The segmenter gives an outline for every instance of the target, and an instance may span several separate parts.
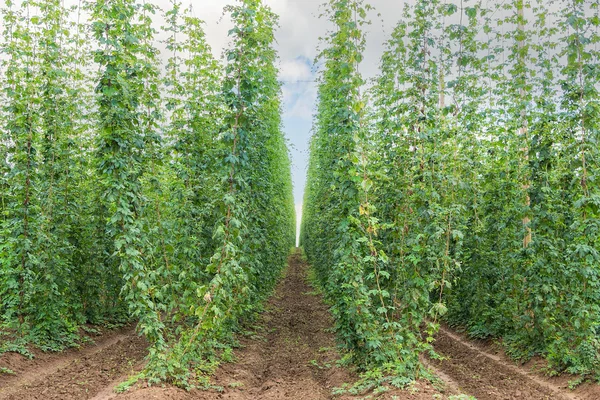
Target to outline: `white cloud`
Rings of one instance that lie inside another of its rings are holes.
[[[306,58],[302,57],[296,57],[298,58],[285,60],[281,61],[279,77],[282,81],[294,82],[299,81],[313,80],[314,78],[310,62]]]
[[[284,110],[284,118],[289,117],[303,118],[309,120],[311,119],[317,93],[315,81],[316,75],[311,62],[307,57],[300,56],[290,60],[282,60],[280,67],[280,72],[279,77],[283,84],[282,90],[283,94]]]
[[[300,234],[300,230],[302,215],[302,207],[303,207],[302,203],[298,203],[295,205],[296,217],[296,244],[297,248],[299,246]]]
[[[315,83],[301,83],[303,84],[289,85],[284,86],[284,117],[293,117],[311,120],[317,97],[317,89]]]
[[[319,37],[325,36],[330,26],[328,21],[318,18],[321,6],[326,0],[264,0],[280,17],[280,27],[276,33],[276,45],[280,58],[280,78],[284,83],[283,90],[284,113],[283,117],[287,136],[294,147],[303,151],[292,151],[294,167],[293,174],[296,201],[301,201],[305,180],[305,171],[308,157],[307,144],[310,135],[309,131],[317,97],[316,83],[296,81],[310,81],[315,79],[312,63],[320,46]],[[360,71],[368,78],[375,76],[378,70],[379,59],[383,50],[383,44],[391,32],[402,12],[404,1],[380,0],[369,0],[376,10],[371,13],[372,25],[366,27],[368,34],[367,48]],[[214,55],[218,57],[228,42],[227,32],[230,28],[230,23],[226,17],[218,24],[222,8],[227,4],[233,4],[234,0],[201,0],[201,6],[197,7],[198,16],[206,21],[206,31],[207,39],[213,48]],[[384,16],[385,22],[376,17],[377,12]],[[415,0],[404,0],[410,2]]]
[[[312,64],[320,46],[319,37],[325,36],[330,26],[329,22],[318,18],[321,11],[321,6],[327,0],[262,0],[279,15],[279,28],[276,33],[276,48],[279,52],[281,69],[279,77],[283,82],[284,124],[287,120],[286,133],[291,143],[295,148],[306,149],[309,136],[309,131],[317,96],[317,89],[315,83],[297,81],[313,81],[315,77]],[[376,8],[376,12],[370,13],[374,23],[367,27],[368,35],[367,48],[361,70],[366,78],[372,77],[376,74],[384,43],[401,14],[404,2],[414,2],[414,0],[395,1],[389,0],[369,0],[368,2]],[[229,4],[236,4],[237,0],[183,0],[183,7],[193,4],[193,15],[205,21],[206,39],[211,46],[215,57],[220,58],[229,41],[228,32],[232,25],[228,17],[223,15],[223,8]],[[304,185],[304,174],[308,156],[307,151],[293,151],[295,192],[297,199],[301,201],[301,195]],[[145,0],[167,10],[171,8],[171,0]],[[164,22],[160,12],[155,17],[155,26],[159,31]],[[164,60],[169,56],[164,50],[164,44],[160,43],[156,45],[161,51]],[[65,0],[66,5],[76,5],[80,0]],[[384,24],[376,16],[378,11],[386,18]],[[157,40],[164,40],[167,35],[159,33]]]

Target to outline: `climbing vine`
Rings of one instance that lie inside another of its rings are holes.
[[[336,319],[336,330],[343,348],[351,359],[362,368],[380,374],[399,373],[413,374],[417,364],[404,349],[402,330],[394,315],[396,308],[390,287],[393,283],[390,271],[390,259],[379,238],[384,227],[378,216],[377,199],[374,182],[381,172],[372,167],[377,154],[370,147],[371,136],[368,129],[365,111],[366,100],[360,89],[364,82],[358,68],[366,42],[362,31],[369,7],[358,1],[330,1],[326,15],[335,27],[326,41],[327,46],[319,56],[324,65],[319,82],[317,114],[312,138],[307,187],[304,202],[301,241],[332,306],[332,311]],[[406,363],[397,363],[402,358]]]
[[[593,182],[597,170],[598,6],[597,1],[527,2],[516,0],[499,4],[441,0],[405,4],[403,17],[390,36],[380,63],[380,75],[368,86],[360,77],[356,64],[362,57],[364,38],[360,28],[365,9],[353,1],[330,1],[326,15],[336,26],[325,41],[327,48],[321,55],[322,66],[304,205],[302,243],[332,304],[341,345],[359,366],[374,373],[389,372],[411,379],[421,375],[419,353],[429,352],[440,322],[463,326],[475,337],[501,337],[509,355],[523,360],[535,355],[546,356],[552,369],[586,375],[598,373],[596,273],[598,268],[597,201]]]
[[[596,0],[523,1],[427,0],[409,1],[385,45],[378,75],[370,82],[360,74],[371,7],[360,0],[328,0],[323,16],[331,26],[316,61],[320,71],[300,240],[331,308],[345,361],[354,362],[367,377],[401,386],[427,373],[419,359],[424,352],[435,358],[432,345],[441,323],[463,327],[472,337],[500,337],[509,355],[522,360],[541,354],[552,370],[597,377],[600,370],[598,332],[599,313],[600,217],[599,168],[600,2]],[[230,356],[235,333],[253,318],[275,286],[294,240],[295,221],[289,155],[282,128],[282,94],[275,43],[278,16],[259,0],[238,0],[224,8],[233,25],[222,60],[216,59],[205,37],[201,8],[174,0],[162,11],[150,0],[82,0],[70,8],[60,0],[6,0],[1,7],[0,76],[0,351],[58,350],[79,344],[83,331],[134,323],[150,344],[146,369],[133,379],[147,379],[151,384],[167,381],[187,388],[205,383],[220,361]]]
[[[147,0],[97,0],[66,8],[61,0],[9,1],[2,9],[3,20],[1,69],[2,107],[0,114],[0,223],[0,333],[0,351],[19,351],[28,355],[28,344],[55,351],[79,343],[81,328],[92,329],[89,324],[113,326],[133,322],[150,343],[147,368],[133,380],[168,381],[186,387],[202,384],[234,341],[231,334],[255,314],[276,283],[293,242],[295,224],[289,156],[281,125],[281,91],[273,46],[278,17],[258,0],[244,0],[224,9],[235,24],[223,64],[213,58],[196,11],[176,0],[164,11],[166,56],[164,66],[158,52],[157,29],[153,22],[160,9]]]

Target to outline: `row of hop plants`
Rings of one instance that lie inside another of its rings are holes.
[[[148,365],[139,378],[190,386],[212,369],[234,342],[232,334],[258,311],[277,280],[296,236],[289,154],[281,128],[281,89],[277,77],[277,54],[273,48],[277,16],[259,0],[240,0],[225,9],[233,24],[222,62],[213,58],[196,11],[176,0],[165,10],[146,0],[93,0],[66,8],[61,0],[6,1],[1,10],[3,32],[0,41],[0,279],[0,351],[18,351],[28,355],[30,346],[56,351],[79,343],[82,331],[97,325],[114,326],[134,321],[149,343]],[[159,32],[152,22],[160,18],[165,21]]]
[[[358,69],[365,49],[364,29],[370,7],[359,0],[330,0],[324,14],[334,26],[319,57],[321,68],[300,240],[331,305],[341,346],[370,379],[382,380],[400,386],[426,373],[419,360],[420,353],[434,354],[432,344],[441,322],[456,326],[479,338],[501,338],[509,355],[522,360],[539,354],[548,360],[549,371],[598,378],[600,371],[599,315],[600,231],[600,92],[600,13],[598,0],[524,1],[490,2],[474,0],[421,0],[405,5],[403,15],[388,39],[378,76],[367,83]]]

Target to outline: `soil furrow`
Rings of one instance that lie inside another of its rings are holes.
[[[483,351],[467,341],[462,340],[459,336],[447,329],[441,328],[434,345],[437,352],[446,358],[445,360],[431,360],[433,365],[459,384],[460,388],[474,396],[479,400],[507,400],[511,399],[536,400],[579,400],[577,396],[564,390],[529,373],[510,362],[506,362],[497,356]]]
[[[560,387],[537,376],[514,364],[508,363],[498,356],[485,351],[470,343],[448,329],[443,327],[439,330],[444,334],[463,345],[481,354],[495,362],[499,363],[517,374],[521,375],[525,378],[534,382],[541,387],[543,387],[551,390],[557,398],[561,398],[561,397],[572,400],[580,400],[580,397],[572,393],[567,391]]]
[[[600,386],[584,385],[573,393],[565,389],[565,379],[551,381],[509,361],[502,354],[498,355],[446,328],[442,328],[435,343],[436,351],[447,358],[443,360],[424,360],[440,377],[445,384],[441,391],[426,382],[419,382],[406,390],[394,390],[379,394],[369,393],[333,395],[333,388],[356,381],[357,376],[352,370],[338,365],[339,359],[334,334],[330,332],[333,322],[327,306],[307,282],[308,266],[296,252],[290,259],[289,266],[274,295],[268,302],[252,336],[240,338],[242,346],[235,351],[235,362],[222,364],[211,381],[213,389],[185,391],[171,386],[151,387],[141,383],[126,393],[117,394],[113,391],[116,385],[141,368],[146,351],[146,342],[131,330],[109,334],[95,346],[88,346],[79,351],[71,351],[23,364],[16,363],[17,377],[1,377],[0,400],[113,400],[207,400],[220,399],[243,400],[317,400],[370,398],[404,400],[446,399],[452,395],[466,392],[480,400],[586,400],[597,399]],[[10,356],[4,355],[0,361],[10,361]]]
[[[145,361],[139,363],[130,370],[126,371],[112,380],[113,381],[105,386],[89,400],[111,400],[115,398],[118,394],[116,390],[119,385],[124,382],[136,373],[141,372],[144,368],[146,364]]]
[[[331,327],[332,322],[327,308],[306,282],[306,266],[301,260],[298,254],[290,258],[290,265],[275,294],[268,302],[267,311],[262,314],[258,335],[253,338],[241,338],[242,348],[235,352],[236,362],[222,365],[213,379],[214,386],[222,388],[221,392],[215,391],[197,391],[187,392],[174,388],[140,388],[116,397],[118,399],[139,400],[158,399],[263,399],[268,400],[291,399],[307,399],[322,400],[331,399],[333,387],[352,380],[353,376],[346,370],[336,366],[337,354],[333,335],[326,330]]]
[[[71,400],[90,399],[103,389],[116,378],[129,371],[142,360],[146,353],[146,341],[131,331],[127,334],[115,336],[99,345],[85,350],[78,354],[69,356],[26,372],[13,382],[7,382],[6,387],[0,390],[0,400]]]
[[[97,353],[109,347],[126,338],[134,333],[134,329],[129,327],[116,331],[106,333],[93,342],[85,345],[78,349],[70,349],[61,353],[48,353],[36,352],[36,358],[30,359],[15,353],[7,353],[0,355],[0,366],[10,369],[16,373],[13,375],[0,375],[0,399],[1,399],[16,388],[26,385],[33,381],[41,379],[67,365],[74,360]]]
[[[339,359],[334,334],[329,331],[334,322],[320,295],[313,290],[307,282],[308,266],[297,253],[290,257],[289,266],[274,295],[269,301],[259,323],[258,337],[241,339],[242,347],[235,351],[236,362],[221,365],[211,383],[220,390],[201,391],[197,390],[189,392],[171,387],[134,388],[131,392],[117,395],[116,400],[214,400],[219,399],[244,400],[317,400],[365,398],[369,393],[353,396],[346,394],[336,396],[332,393],[334,388],[356,381],[357,375],[349,369],[336,365]],[[382,399],[399,399],[426,400],[447,398],[430,384],[419,382],[409,391],[396,390],[372,397]]]

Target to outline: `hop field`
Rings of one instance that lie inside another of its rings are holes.
[[[369,80],[361,74],[371,22],[387,17],[362,0],[327,0],[320,9],[320,21],[328,26],[315,59],[316,97],[300,228],[297,233],[290,151],[283,127],[283,94],[277,47],[278,15],[262,0],[223,1],[225,17],[232,23],[221,59],[214,57],[206,35],[201,8],[175,0],[83,0],[70,7],[60,0],[6,0],[0,8],[0,381],[9,387],[0,398],[24,398],[28,382],[55,374],[80,346],[93,365],[113,371],[101,379],[77,370],[61,376],[78,376],[79,385],[55,390],[81,399],[83,386],[91,399],[118,384],[119,390],[165,385],[177,396],[204,389],[273,397],[381,396],[398,399],[409,395],[491,398],[596,398],[600,367],[598,332],[600,314],[600,0],[408,0],[399,4],[403,15],[387,37],[377,76]],[[241,373],[255,377],[236,381],[222,363],[247,366]],[[242,338],[244,332],[258,340],[265,325],[268,349]],[[299,383],[292,372],[276,378],[272,371],[298,367]],[[40,376],[31,365],[20,356],[40,358]],[[530,374],[515,361],[544,370]],[[491,383],[497,368],[504,384]],[[88,342],[101,332],[96,350]],[[472,358],[485,360],[479,373]],[[237,352],[241,341],[253,349]],[[446,382],[447,393],[435,385]],[[120,351],[128,357],[114,361]]]

